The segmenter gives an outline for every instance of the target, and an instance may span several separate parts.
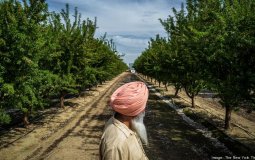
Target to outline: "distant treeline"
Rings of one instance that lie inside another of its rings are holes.
[[[22,2],[17,0],[5,0],[0,2],[0,123],[9,123],[11,120],[7,111],[14,108],[18,109],[24,113],[24,122],[26,126],[29,122],[28,119],[29,115],[36,113],[36,111],[50,105],[52,98],[59,98],[61,107],[64,107],[64,97],[68,94],[77,94],[86,89],[111,79],[122,72],[127,69],[127,65],[123,62],[122,57],[116,50],[114,43],[110,40],[106,40],[104,35],[100,38],[95,38],[96,27],[96,20],[87,19],[82,21],[81,16],[76,7],[74,11],[74,19],[70,18],[69,5],[59,13],[48,11],[48,4],[43,0],[23,0]]]
[[[177,96],[179,89],[183,88],[192,101],[192,105],[194,108],[194,97],[203,89],[208,89],[217,93],[222,105],[226,109],[225,124],[225,128],[228,129],[232,110],[240,107],[244,107],[249,111],[254,110],[255,98],[255,4],[255,0],[186,0],[186,10],[183,4],[178,12],[174,7],[173,10],[173,15],[164,20],[161,19],[160,21],[168,35],[168,39],[157,36],[149,42],[149,46],[135,62],[133,67],[139,72],[155,79],[160,83],[166,84],[170,83],[175,86]]]

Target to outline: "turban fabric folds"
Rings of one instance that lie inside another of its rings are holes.
[[[134,82],[127,83],[118,88],[112,95],[110,99],[110,104],[114,111],[115,110],[117,112],[127,116],[135,116],[142,112],[145,108],[149,93],[147,86],[142,82],[138,81]]]

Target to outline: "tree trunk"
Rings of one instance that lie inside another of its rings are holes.
[[[186,87],[184,87],[186,94],[191,100],[191,104],[193,109],[195,106],[195,104],[194,99],[196,94],[192,92],[193,93],[189,93]]]
[[[178,93],[180,89],[179,87],[177,88],[176,88],[175,92],[174,97],[177,97]]]
[[[159,85],[160,88],[161,85],[161,81],[158,81]]]
[[[167,84],[168,83],[165,83],[165,87],[166,91],[168,91]]]
[[[60,107],[64,109],[64,95],[62,94],[60,98]]]
[[[24,113],[23,119],[23,123],[26,128],[29,124],[30,124],[28,118],[28,113],[26,113],[28,112]]]
[[[230,127],[230,123],[231,117],[232,109],[229,105],[225,105],[225,128],[227,131]]]
[[[152,78],[150,78],[151,80],[150,81],[152,82]]]
[[[195,106],[194,101],[194,96],[193,94],[191,98],[192,104],[192,108],[196,107]]]

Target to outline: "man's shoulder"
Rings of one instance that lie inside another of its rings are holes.
[[[123,140],[127,139],[127,134],[126,136],[125,131],[123,131],[120,127],[120,126],[115,125],[117,124],[111,123],[113,124],[109,124],[105,129],[104,132],[103,137],[107,139],[114,139]]]
[[[107,123],[105,128],[104,131],[102,138],[103,139],[107,142],[112,143],[118,144],[120,145],[125,144],[125,143],[133,133],[130,129],[120,122],[112,117]]]
[[[110,130],[115,130],[115,132],[118,132],[123,133],[127,136],[125,137],[128,137],[133,134],[135,133],[130,129],[123,123],[113,117],[109,119],[105,126],[105,131],[109,130],[112,131]]]
[[[101,142],[104,146],[106,148],[110,150],[113,149],[113,150],[117,149],[118,150],[122,150],[126,148],[128,143],[128,138],[119,128],[112,124],[105,129],[105,130],[102,137]]]

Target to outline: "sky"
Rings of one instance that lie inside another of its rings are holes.
[[[172,15],[172,9],[173,7],[179,10],[181,6],[181,3],[185,3],[185,0],[46,0],[49,6],[49,10],[59,12],[64,8],[67,2],[70,6],[70,12],[73,13],[74,7],[78,7],[78,11],[82,14],[82,19],[86,20],[88,18],[92,20],[97,16],[97,24],[98,28],[96,32],[96,37],[100,37],[107,33],[107,39],[113,39],[119,54],[126,54],[123,58],[124,62],[128,64],[133,63],[136,58],[148,47],[148,41],[153,38],[158,34],[165,37],[166,33],[163,27],[159,22],[159,18],[166,19],[168,15]]]

